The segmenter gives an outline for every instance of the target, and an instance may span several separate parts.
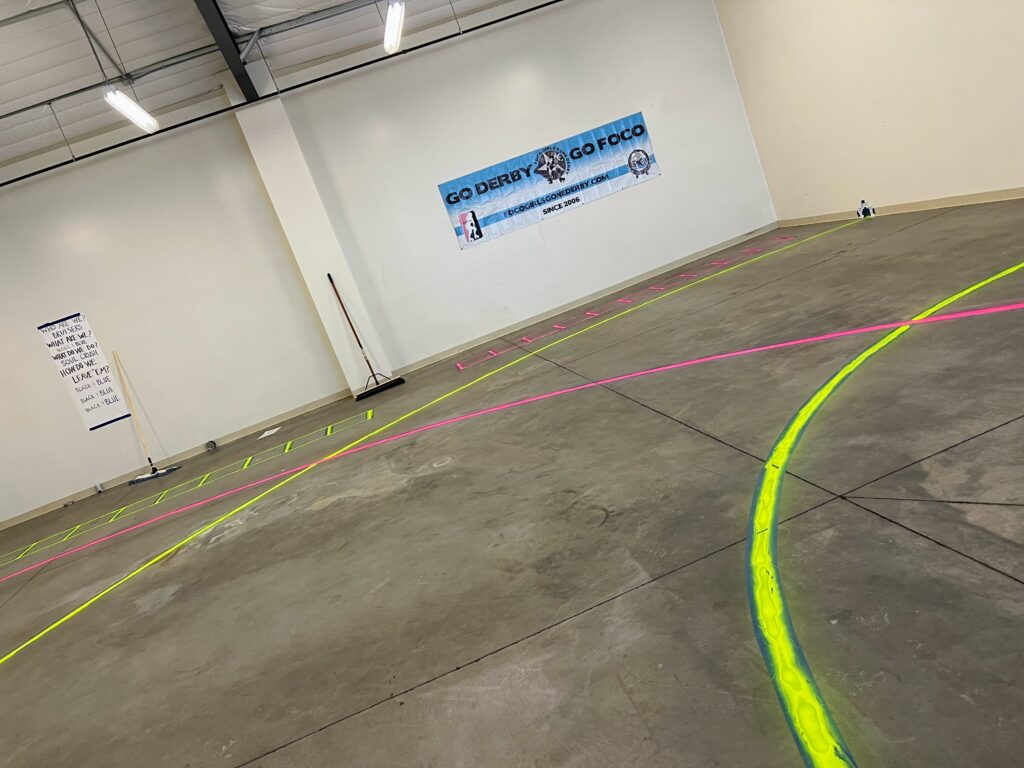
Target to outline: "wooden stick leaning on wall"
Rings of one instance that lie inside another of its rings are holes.
[[[124,368],[117,351],[113,351],[113,356],[118,375],[133,425],[150,468],[150,472],[140,475],[129,481],[130,485],[166,475],[179,469],[179,466],[172,466],[161,469],[157,468],[152,459],[151,454],[137,415],[131,395],[127,377]]]

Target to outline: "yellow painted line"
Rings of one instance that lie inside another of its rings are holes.
[[[283,453],[285,454],[290,452],[292,448],[293,442],[294,441],[288,441],[284,446]]]
[[[61,541],[66,541],[72,538],[77,531],[81,528],[81,524],[71,529],[67,534]]]
[[[255,457],[255,455],[252,455],[245,460],[241,469],[243,470],[248,468],[251,464],[253,460]]]
[[[216,469],[202,478],[193,478],[170,488],[166,492],[137,500],[111,513],[109,512],[82,522],[73,527],[77,536],[116,521],[123,513],[132,514],[145,509],[149,509],[166,500],[175,498],[204,486],[212,476],[217,475],[218,480],[248,468],[253,463],[258,464],[276,458],[288,451],[281,451],[285,444],[279,444],[249,458],[244,466],[225,472],[235,465],[231,464]],[[299,437],[296,441],[311,437],[316,438],[303,444],[308,445],[333,433],[335,426],[362,423],[371,419],[374,410],[370,409],[363,413],[357,414],[330,425],[330,430],[325,436],[323,427]],[[67,541],[71,529],[65,529],[35,542],[33,555]],[[0,555],[0,567],[20,559],[20,550],[16,550]],[[260,461],[253,461],[257,456],[267,456]]]
[[[776,538],[780,499],[787,465],[807,426],[826,401],[846,379],[868,360],[911,329],[906,324],[890,332],[846,364],[814,393],[779,436],[762,469],[752,504],[747,564],[748,594],[755,632],[767,667],[774,683],[779,700],[805,764],[811,768],[848,768],[856,764],[818,688],[797,638],[783,592],[776,556]],[[923,319],[964,297],[1024,268],[1022,261],[939,302],[912,318]]]
[[[307,466],[202,527],[141,565],[33,636],[0,658],[1,665],[87,609],[104,597],[222,523],[323,463],[344,453],[395,426],[458,394],[547,350],[652,304],[740,268],[854,225],[864,220],[857,219],[776,249],[658,295],[560,338],[492,370],[431,400]]]
[[[117,519],[120,514],[125,511],[129,507],[125,506],[118,509],[111,513],[109,518],[108,523],[113,522]],[[86,522],[81,525],[87,524]]]

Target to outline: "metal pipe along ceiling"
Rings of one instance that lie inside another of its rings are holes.
[[[1,115],[0,121],[41,108],[49,106],[55,102],[102,87],[110,82],[118,81],[129,84],[160,71],[218,52],[220,48],[215,44],[210,44],[160,60],[128,72],[119,72],[117,77],[91,84]],[[349,0],[343,3],[299,16],[295,18],[261,28],[245,37],[236,38],[238,42],[245,41],[242,58],[244,62],[258,40],[264,39],[367,7],[375,5],[376,0]],[[55,10],[67,9],[69,0],[61,0],[55,3],[22,13],[0,21],[1,26]],[[73,0],[79,4],[87,0]]]

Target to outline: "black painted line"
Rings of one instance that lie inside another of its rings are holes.
[[[979,501],[975,500],[944,499],[882,496],[871,496],[849,495],[842,497],[850,500],[855,499],[896,501],[913,502],[936,503],[991,506],[1014,507],[1024,507],[1024,503]]]
[[[767,460],[710,432],[703,430],[655,408],[645,402],[602,383],[599,388],[624,398],[653,413],[663,417],[702,436],[726,446],[738,453],[764,464]],[[803,477],[787,469],[785,474],[815,487],[835,499],[843,498],[836,492]],[[539,358],[592,384],[596,381],[562,364],[541,354],[534,354]],[[514,342],[508,342],[520,349],[526,350]]]
[[[661,580],[746,542],[748,537],[744,537],[722,546],[613,595],[490,651],[472,660],[427,679],[336,719],[326,724],[235,765],[231,768],[244,768],[260,760],[341,723],[414,692],[459,671],[499,654],[520,644],[559,627],[632,593],[650,586]],[[780,526],[836,500],[830,498],[779,522]]]
[[[935,214],[865,243],[853,243],[813,263],[758,284],[748,289],[726,297],[706,306],[697,308],[640,331],[629,337],[612,342],[605,346],[576,358],[571,362],[576,362],[609,350],[618,345],[631,341],[642,335],[655,331],[682,320],[694,317],[702,312],[719,306],[730,301],[757,291],[765,287],[811,269],[852,251],[873,245],[883,240],[951,212],[954,209],[944,209]],[[681,266],[701,266],[701,262],[716,255],[741,246],[769,233],[754,237]],[[603,301],[621,293],[627,293],[640,290],[650,281],[644,280],[624,289],[620,292],[614,292],[602,297],[595,298],[594,302]],[[537,322],[531,323],[529,327],[578,311],[576,308]],[[656,281],[675,272],[678,267],[665,271],[652,279]],[[516,339],[511,339],[507,336],[501,336],[501,340],[519,347]],[[786,227],[780,229],[789,230],[797,227]]]
[[[908,525],[902,523],[874,510],[847,497],[843,497],[844,500],[856,507],[915,535],[954,553],[1010,580],[1024,586],[1024,579],[1019,578],[1005,571],[922,532]]]
[[[857,491],[907,469],[967,443],[1011,424],[1023,418],[1024,414],[1021,414],[972,436],[963,439],[955,443],[870,480],[840,495],[844,497],[849,497]]]

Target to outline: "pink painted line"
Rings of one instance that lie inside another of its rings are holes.
[[[742,253],[747,254],[755,254],[763,252],[763,248],[750,247],[752,248],[747,248],[742,251]]]
[[[533,341],[535,342],[543,339],[553,335],[556,335],[558,331],[556,330],[552,330],[541,335],[534,337]]]
[[[568,320],[562,321],[566,324],[563,328],[570,328],[575,327],[584,323],[591,319],[591,318],[584,316],[580,316],[582,317],[570,318]]]
[[[165,519],[320,464],[442,427],[544,400],[609,384],[716,361],[758,353],[902,327],[929,324],[1024,309],[1024,302],[1013,303],[952,313],[861,327],[706,356],[611,377],[502,404],[430,424],[356,447],[334,456],[298,466],[157,516],[109,535],[38,562],[0,578],[1,583],[82,551],[148,526]]]
[[[530,344],[581,324],[603,314],[616,303],[629,304],[645,299],[645,290],[660,292],[677,285],[684,281],[671,279],[650,286],[638,292],[631,294],[632,298],[618,298],[606,305],[602,305],[600,312],[589,310],[584,312],[585,317],[581,319],[572,318],[565,321],[566,325],[555,324],[551,326],[554,330],[532,338],[524,336],[520,339],[525,343]],[[456,362],[455,367],[460,372],[518,348],[511,347],[498,353],[491,351],[486,355],[464,361]],[[733,260],[716,260],[711,262],[711,266],[697,273],[682,273],[677,277],[684,278],[695,278],[716,273],[720,271],[713,266],[723,266],[731,264]],[[760,253],[762,248],[745,249],[744,253]]]
[[[218,494],[168,512],[156,516],[129,527],[50,557],[0,578],[0,583],[4,582],[42,567],[48,564],[143,528],[184,512],[192,510],[241,492],[301,471],[311,464],[299,466]]]

